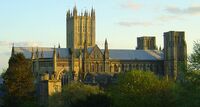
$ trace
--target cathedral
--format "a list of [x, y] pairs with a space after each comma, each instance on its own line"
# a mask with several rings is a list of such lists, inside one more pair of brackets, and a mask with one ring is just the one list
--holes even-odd
[[[187, 57], [187, 48], [185, 38], [185, 33], [181, 31], [171, 31], [163, 33], [164, 43], [164, 47], [163, 49], [156, 47], [156, 38], [151, 36], [143, 36], [137, 38], [137, 45], [136, 49], [109, 49], [109, 41], [105, 39], [104, 49], [100, 49], [96, 44], [96, 19], [95, 10], [91, 8], [91, 11], [86, 11], [83, 13], [78, 13], [75, 6], [72, 11], [67, 11], [66, 18], [66, 48], [56, 47], [49, 48], [45, 47], [12, 47], [12, 55], [18, 53], [23, 53], [26, 58], [31, 61], [32, 67], [32, 71], [36, 78], [36, 82], [38, 85], [39, 94], [42, 102], [47, 96], [54, 94], [52, 93], [61, 91], [62, 85], [70, 82], [71, 81], [80, 81], [89, 84], [97, 84], [101, 79], [105, 79], [105, 83], [114, 80], [115, 75], [122, 72], [127, 72], [133, 70], [151, 71], [160, 76], [165, 76], [172, 79], [176, 80], [179, 76], [178, 75], [186, 63]], [[107, 78], [111, 76], [111, 79]]]

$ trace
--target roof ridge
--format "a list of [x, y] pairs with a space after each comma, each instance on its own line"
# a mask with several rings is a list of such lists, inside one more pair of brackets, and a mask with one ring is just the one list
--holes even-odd
[[[21, 48], [30, 49], [34, 48], [35, 50], [35, 48], [42, 49], [52, 49], [55, 47], [14, 47], [17, 48]], [[56, 49], [68, 49], [70, 48], [54, 48]]]

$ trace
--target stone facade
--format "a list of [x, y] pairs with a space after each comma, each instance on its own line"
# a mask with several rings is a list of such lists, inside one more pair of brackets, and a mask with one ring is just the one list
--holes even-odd
[[[54, 93], [61, 92], [61, 86], [62, 88], [61, 84], [61, 80], [56, 80], [47, 78], [43, 78], [40, 82], [37, 83], [38, 91], [39, 100], [40, 104], [47, 104], [48, 102], [48, 97], [53, 95]], [[48, 75], [47, 73], [46, 77]]]
[[84, 47], [84, 42], [86, 38], [87, 40], [87, 44], [90, 48], [91, 47], [95, 46], [95, 12], [93, 8], [90, 13], [86, 11], [85, 10], [84, 15], [82, 12], [80, 16], [78, 15], [76, 7], [75, 6], [73, 10], [71, 13], [69, 9], [67, 13], [67, 20], [66, 18], [67, 26], [67, 48], [70, 48], [79, 49]]
[[156, 38], [155, 37], [145, 36], [143, 37], [138, 37], [137, 40], [137, 48], [135, 49], [140, 50], [157, 50], [156, 42]]
[[171, 32], [165, 32], [164, 35], [164, 66], [165, 64], [164, 69], [166, 76], [169, 76], [175, 79], [176, 80], [178, 76], [178, 72], [179, 74], [181, 70], [185, 70], [183, 68], [186, 66], [187, 62], [187, 47], [185, 39], [185, 33], [183, 32], [173, 31], [169, 31]]
[[186, 64], [187, 54], [187, 49], [185, 39], [185, 32], [180, 32], [172, 31], [164, 33], [164, 50], [157, 50], [155, 37], [138, 37], [138, 45], [136, 50], [132, 49], [127, 50], [121, 49], [109, 49], [109, 45], [107, 40], [105, 40], [105, 45], [104, 49], [100, 49], [95, 43], [95, 12], [92, 8], [91, 13], [85, 12], [85, 14], [78, 15], [76, 7], [75, 7], [72, 14], [69, 10], [66, 17], [67, 22], [67, 48], [61, 48], [60, 46], [52, 48], [38, 47], [13, 47], [12, 51], [12, 55], [18, 53], [23, 53], [27, 59], [31, 60], [32, 66], [32, 70], [36, 78], [38, 85], [39, 94], [43, 100], [48, 96], [56, 92], [60, 92], [63, 84], [67, 84], [71, 81], [81, 81], [87, 83], [98, 83], [98, 80], [105, 77], [107, 82], [109, 81], [109, 77], [114, 77], [118, 73], [123, 72], [127, 72], [133, 70], [151, 71], [158, 75], [163, 76], [165, 75], [174, 78], [172, 79], [177, 79], [178, 72], [181, 72], [180, 65], [182, 63]]

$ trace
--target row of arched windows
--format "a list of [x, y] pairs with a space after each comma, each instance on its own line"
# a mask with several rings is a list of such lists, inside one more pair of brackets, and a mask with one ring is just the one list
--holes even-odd
[[[138, 70], [149, 71], [154, 71], [156, 67], [155, 64], [109, 64], [108, 68], [109, 67], [108, 71], [105, 72], [122, 72], [134, 70]], [[104, 72], [105, 70], [104, 64], [102, 63], [92, 63], [88, 65], [87, 66], [87, 71], [92, 72]]]
[[134, 70], [138, 70], [149, 71], [154, 71], [154, 69], [155, 65], [153, 64], [112, 64], [110, 67], [110, 71], [113, 72], [122, 72]]

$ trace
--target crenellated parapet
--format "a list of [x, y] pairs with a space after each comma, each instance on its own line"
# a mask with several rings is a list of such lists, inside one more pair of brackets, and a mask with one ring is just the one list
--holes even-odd
[[[93, 8], [89, 11], [85, 10], [84, 12], [78, 13], [78, 11], [76, 7], [76, 6], [72, 9], [74, 10], [68, 10], [67, 13], [67, 19], [73, 18], [76, 17], [82, 17], [93, 18], [94, 20], [95, 16], [95, 9]], [[84, 13], [84, 14], [83, 15], [83, 13]]]

